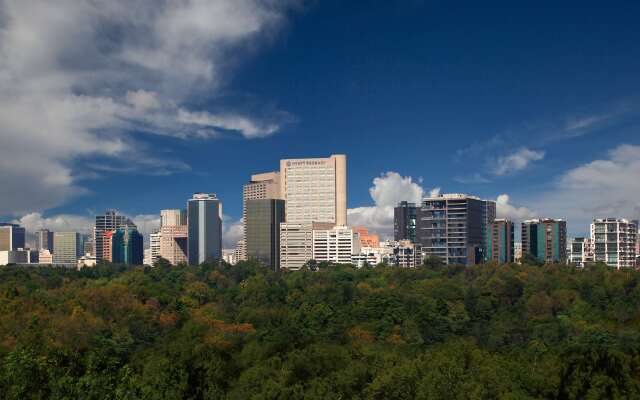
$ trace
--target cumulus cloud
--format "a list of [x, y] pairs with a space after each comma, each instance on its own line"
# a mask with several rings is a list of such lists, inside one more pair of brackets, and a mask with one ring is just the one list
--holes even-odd
[[506, 218], [516, 222], [536, 217], [536, 213], [530, 209], [526, 207], [519, 207], [514, 205], [510, 203], [510, 196], [507, 194], [502, 194], [497, 197], [496, 202], [496, 212], [498, 218]]
[[[368, 190], [375, 205], [362, 207], [353, 208], [348, 210], [348, 221], [351, 226], [364, 226], [372, 231], [382, 235], [383, 238], [392, 238], [393, 234], [393, 210], [397, 203], [401, 201], [407, 201], [416, 203], [420, 203], [424, 193], [422, 186], [414, 181], [412, 177], [404, 177], [396, 172], [390, 171], [373, 179], [373, 186]], [[439, 192], [440, 188], [433, 188], [430, 193], [432, 195]]]
[[224, 80], [241, 50], [249, 48], [248, 44], [268, 36], [283, 22], [285, 9], [296, 1], [228, 0], [211, 1], [195, 0], [160, 2], [145, 0], [117, 0], [98, 2], [91, 0], [64, 0], [53, 2], [45, 0], [0, 0], [0, 178], [0, 209], [4, 213], [20, 214], [47, 209], [85, 191], [79, 182], [80, 178], [90, 176], [88, 159], [108, 160], [112, 162], [95, 164], [115, 168], [113, 161], [123, 160], [121, 165], [142, 162], [161, 165], [168, 173], [175, 167], [184, 171], [182, 163], [162, 163], [141, 145], [143, 138], [132, 133], [139, 131], [188, 139], [217, 137], [222, 133], [252, 138], [273, 134], [282, 124], [277, 118], [266, 121], [240, 112], [218, 109], [190, 109], [203, 97], [219, 97]]
[[236, 246], [238, 241], [243, 238], [243, 221], [241, 217], [239, 220], [234, 221], [225, 216], [223, 219], [223, 249], [234, 249]]
[[532, 162], [542, 160], [545, 155], [545, 151], [538, 151], [527, 148], [520, 148], [520, 149], [510, 154], [498, 158], [495, 162], [493, 173], [498, 176], [502, 176], [514, 173], [524, 169]]
[[48, 229], [52, 231], [65, 232], [65, 231], [74, 232], [78, 232], [86, 234], [90, 233], [93, 225], [94, 219], [87, 216], [72, 215], [64, 214], [48, 217], [43, 217], [42, 213], [34, 212], [25, 215], [13, 221], [26, 229], [30, 234], [40, 229]]

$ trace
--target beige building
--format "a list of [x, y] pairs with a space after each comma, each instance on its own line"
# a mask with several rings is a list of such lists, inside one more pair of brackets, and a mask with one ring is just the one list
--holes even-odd
[[159, 255], [173, 265], [186, 264], [188, 261], [187, 242], [188, 238], [188, 229], [187, 225], [179, 225], [175, 226], [162, 226], [160, 232], [160, 238]]
[[43, 249], [39, 251], [39, 264], [42, 264], [49, 265], [53, 264], [53, 256], [51, 252], [47, 249]]
[[280, 160], [280, 174], [281, 198], [286, 201], [285, 210], [287, 224], [309, 224], [313, 222], [325, 222], [340, 225], [347, 225], [347, 198], [346, 155], [332, 155], [326, 158], [288, 159]]
[[161, 226], [170, 226], [187, 225], [187, 219], [186, 210], [182, 209], [166, 209], [160, 211], [161, 217]]
[[76, 232], [54, 232], [54, 243], [53, 264], [58, 265], [63, 265], [75, 268], [77, 264], [77, 260], [82, 254], [83, 247], [81, 241], [80, 234]]
[[302, 268], [307, 261], [311, 260], [313, 256], [312, 247], [312, 228], [311, 224], [306, 225], [290, 223], [280, 223], [280, 268], [288, 270], [298, 270]]

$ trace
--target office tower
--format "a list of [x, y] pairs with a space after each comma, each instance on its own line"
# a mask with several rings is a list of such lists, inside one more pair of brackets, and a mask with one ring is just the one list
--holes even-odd
[[13, 251], [25, 248], [25, 239], [26, 233], [25, 228], [18, 226], [20, 225], [9, 223], [0, 223], [0, 251]]
[[374, 248], [379, 247], [379, 236], [375, 234], [371, 234], [366, 227], [354, 227], [353, 230], [358, 236], [362, 247], [369, 247]]
[[[255, 174], [251, 176], [251, 180], [243, 186], [243, 238], [246, 244], [246, 233], [247, 203], [248, 200], [268, 199], [281, 199], [281, 193], [280, 172], [266, 172], [268, 173]], [[246, 260], [247, 256], [245, 252], [239, 254], [239, 260]]]
[[110, 260], [114, 263], [120, 263], [130, 265], [143, 265], [144, 257], [144, 253], [143, 236], [134, 228], [126, 227], [128, 228], [120, 228], [108, 233], [105, 237], [109, 239], [109, 245], [111, 252]]
[[95, 225], [93, 229], [93, 239], [95, 256], [98, 261], [104, 258], [105, 253], [103, 248], [104, 238], [104, 233], [121, 228], [136, 228], [136, 225], [127, 217], [123, 215], [119, 215], [115, 210], [108, 210], [102, 215], [96, 215], [95, 220]]
[[550, 263], [564, 263], [566, 260], [566, 250], [567, 246], [566, 235], [566, 221], [559, 219], [535, 219], [527, 220], [522, 223], [521, 236], [522, 242], [523, 262], [528, 254], [541, 262]]
[[286, 159], [280, 161], [281, 194], [286, 203], [286, 211], [287, 223], [298, 224], [309, 224], [313, 222], [326, 222], [342, 226], [347, 225], [347, 168], [345, 155], [333, 155], [328, 158], [296, 159]]
[[594, 261], [606, 263], [609, 266], [617, 268], [636, 268], [636, 245], [638, 228], [634, 223], [626, 219], [618, 218], [606, 218], [604, 219], [595, 219], [591, 225], [591, 239], [593, 246]]
[[36, 250], [48, 250], [52, 253], [54, 251], [53, 244], [53, 233], [47, 229], [41, 229], [35, 232]]
[[188, 263], [188, 225], [166, 225], [161, 227], [160, 236], [160, 257], [164, 258], [172, 265], [184, 264]]
[[54, 232], [53, 246], [55, 250], [53, 254], [53, 264], [58, 265], [66, 265], [64, 266], [75, 268], [78, 259], [82, 254], [83, 249], [82, 244], [81, 235], [76, 232]]
[[282, 223], [280, 226], [280, 268], [290, 270], [299, 270], [313, 257], [312, 248], [312, 228], [311, 224], [306, 225], [289, 223]]
[[285, 204], [284, 200], [276, 199], [255, 199], [246, 201], [246, 218], [245, 222], [246, 232], [246, 253], [247, 259], [251, 259], [259, 261], [277, 271], [280, 267], [280, 224], [285, 222]]
[[187, 208], [188, 220], [188, 260], [190, 265], [196, 265], [208, 261], [217, 261], [221, 259], [222, 241], [222, 204], [215, 194], [195, 193], [192, 198], [188, 202]]
[[416, 242], [417, 208], [415, 203], [411, 203], [406, 201], [401, 201], [394, 209], [394, 241], [408, 240], [414, 243]]
[[161, 238], [162, 236], [160, 232], [154, 232], [149, 235], [149, 241], [151, 253], [151, 264], [149, 265], [154, 265], [158, 260], [161, 256]]
[[472, 265], [480, 263], [484, 260], [485, 246], [486, 248], [484, 235], [488, 228], [487, 225], [495, 214], [495, 202], [482, 200], [477, 197], [464, 194], [441, 194], [436, 196], [424, 198], [417, 212], [416, 242], [422, 247], [422, 257], [438, 257], [449, 265]]
[[187, 215], [186, 210], [182, 209], [166, 209], [160, 211], [161, 217], [161, 226], [180, 226], [187, 225]]
[[488, 227], [486, 241], [486, 252], [485, 257], [487, 261], [493, 261], [501, 264], [514, 262], [515, 257], [514, 240], [514, 223], [506, 219], [495, 219]]
[[337, 226], [327, 229], [314, 229], [312, 233], [312, 258], [318, 262], [326, 262], [348, 264], [352, 263], [352, 255], [360, 253], [360, 244], [356, 234], [351, 228], [344, 226]]
[[114, 230], [112, 231], [102, 232], [102, 260], [109, 262], [113, 262], [113, 235], [117, 232]]
[[575, 237], [577, 238], [570, 239], [567, 248], [567, 262], [578, 267], [583, 267], [589, 263], [593, 263], [594, 258], [593, 253], [593, 247], [592, 242], [590, 238], [580, 237]]

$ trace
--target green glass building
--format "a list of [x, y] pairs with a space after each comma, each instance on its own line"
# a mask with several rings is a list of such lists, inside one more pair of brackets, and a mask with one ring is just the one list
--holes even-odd
[[566, 262], [567, 237], [566, 236], [566, 221], [559, 219], [533, 219], [522, 222], [522, 247], [523, 257], [528, 254], [543, 263], [562, 263]]
[[485, 261], [493, 261], [501, 264], [514, 262], [514, 224], [512, 221], [505, 219], [496, 219], [488, 227], [485, 240], [486, 244]]

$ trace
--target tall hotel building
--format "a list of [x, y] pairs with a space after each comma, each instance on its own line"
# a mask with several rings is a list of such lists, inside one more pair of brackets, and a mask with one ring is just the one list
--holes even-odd
[[614, 218], [607, 218], [605, 219], [595, 219], [591, 225], [591, 239], [593, 247], [594, 261], [606, 263], [608, 266], [618, 268], [632, 268], [636, 267], [636, 251], [637, 235], [638, 229], [635, 223], [626, 219]]
[[[243, 186], [243, 240], [247, 243], [247, 228], [246, 224], [247, 216], [247, 202], [250, 200], [275, 199], [281, 199], [282, 197], [281, 192], [280, 173], [276, 171], [252, 175], [250, 181]], [[246, 250], [241, 246], [238, 253], [238, 261], [247, 259]]]
[[192, 198], [188, 201], [187, 207], [188, 223], [188, 260], [190, 265], [197, 265], [206, 261], [217, 261], [221, 259], [222, 255], [222, 204], [215, 194], [195, 193]]
[[[114, 231], [114, 230], [122, 228], [137, 228], [135, 224], [127, 217], [123, 215], [119, 215], [115, 210], [108, 210], [102, 215], [96, 215], [95, 220], [95, 225], [93, 231], [93, 241], [96, 260], [99, 261], [105, 257], [104, 244], [105, 239], [104, 236], [106, 232]], [[54, 248], [54, 254], [55, 252], [55, 246]]]
[[285, 202], [287, 223], [300, 224], [309, 224], [313, 222], [328, 222], [341, 226], [347, 226], [347, 174], [346, 155], [332, 155], [326, 158], [292, 159], [280, 160], [281, 195]]
[[548, 263], [564, 263], [566, 260], [567, 240], [566, 233], [566, 221], [559, 219], [535, 219], [527, 220], [522, 223], [521, 234], [523, 258], [528, 254], [541, 262]]
[[495, 201], [482, 200], [477, 197], [464, 194], [442, 194], [437, 196], [424, 198], [420, 207], [417, 211], [417, 224], [416, 241], [422, 248], [422, 255], [426, 257], [434, 256], [439, 258], [449, 265], [474, 265], [484, 261], [486, 248], [485, 237], [489, 225], [495, 219], [496, 211], [496, 205]]
[[486, 237], [486, 253], [485, 257], [487, 261], [493, 261], [501, 264], [514, 262], [514, 223], [506, 219], [495, 219], [489, 226]]
[[187, 215], [186, 210], [176, 209], [170, 209], [168, 210], [161, 210], [161, 225], [159, 235], [159, 241], [158, 250], [159, 256], [167, 260], [171, 265], [176, 265], [188, 262], [188, 234]]

